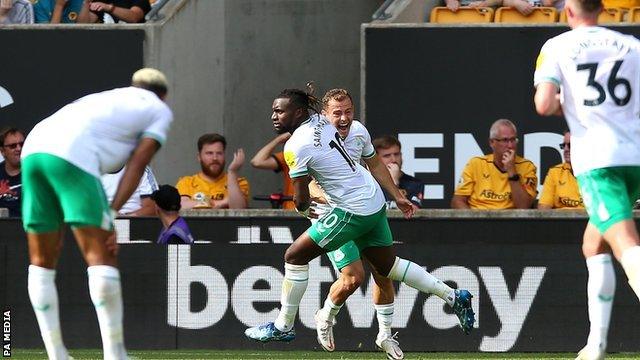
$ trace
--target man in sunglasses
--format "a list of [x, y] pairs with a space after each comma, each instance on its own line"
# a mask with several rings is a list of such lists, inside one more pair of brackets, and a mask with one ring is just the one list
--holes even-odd
[[550, 168], [545, 178], [542, 193], [538, 203], [538, 209], [584, 209], [583, 199], [579, 191], [577, 179], [575, 178], [571, 164], [571, 145], [570, 141], [571, 135], [568, 130], [564, 132], [563, 142], [559, 145], [563, 153], [564, 162]]
[[458, 209], [530, 209], [537, 194], [537, 178], [535, 165], [528, 160], [516, 155], [518, 139], [516, 126], [508, 119], [499, 119], [493, 123], [490, 129], [489, 144], [492, 150], [492, 154], [471, 158], [464, 169], [459, 183], [452, 198], [451, 207]]
[[17, 128], [10, 128], [0, 133], [0, 145], [1, 143], [0, 153], [4, 157], [4, 161], [0, 162], [0, 208], [8, 208], [10, 217], [21, 217], [20, 201], [21, 193], [21, 166], [20, 157], [25, 137], [24, 132]]

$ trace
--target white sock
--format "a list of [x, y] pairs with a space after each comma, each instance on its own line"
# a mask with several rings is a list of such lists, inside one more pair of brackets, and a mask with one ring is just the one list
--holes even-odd
[[59, 317], [58, 295], [55, 283], [55, 270], [45, 268], [33, 265], [30, 265], [28, 269], [28, 289], [29, 297], [37, 319], [42, 337], [49, 359], [55, 360], [68, 359], [68, 353], [66, 348], [63, 343], [61, 333]]
[[603, 350], [606, 350], [607, 337], [611, 314], [616, 285], [616, 280], [611, 255], [609, 254], [599, 254], [586, 259], [589, 277], [587, 285], [588, 305], [588, 310], [590, 325], [590, 330], [587, 342], [588, 346], [598, 347]]
[[281, 307], [279, 314], [275, 322], [276, 328], [281, 331], [288, 331], [292, 329], [301, 299], [306, 290], [308, 282], [308, 265], [296, 265], [285, 263], [285, 276], [282, 284]]
[[629, 283], [631, 287], [640, 300], [640, 246], [635, 246], [626, 250], [622, 253], [620, 261], [623, 267], [628, 278]]
[[391, 328], [393, 319], [394, 309], [394, 304], [393, 302], [389, 304], [373, 304], [376, 311], [377, 319], [379, 327], [379, 330], [377, 338], [382, 339], [391, 336]]
[[397, 257], [396, 258], [395, 262], [387, 277], [393, 280], [400, 281], [422, 292], [435, 294], [449, 304], [447, 305], [453, 306], [455, 299], [455, 294], [453, 289], [438, 279], [433, 276], [420, 266], [408, 260]]
[[126, 359], [127, 357], [123, 337], [123, 306], [119, 270], [113, 266], [103, 265], [87, 267], [90, 296], [95, 308], [99, 323], [103, 346], [104, 355], [104, 359]]
[[327, 296], [326, 300], [325, 300], [323, 308], [318, 312], [319, 317], [327, 321], [333, 322], [336, 316], [339, 312], [343, 305], [335, 305], [330, 298], [330, 296]]

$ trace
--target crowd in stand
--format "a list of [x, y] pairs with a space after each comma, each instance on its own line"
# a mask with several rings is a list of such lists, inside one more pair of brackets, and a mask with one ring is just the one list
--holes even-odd
[[0, 0], [0, 24], [28, 24], [89, 23], [144, 23], [146, 14], [151, 10], [151, 6], [156, 0], [105, 0], [101, 1], [87, 0]]
[[[494, 122], [490, 128], [488, 141], [493, 153], [471, 158], [465, 167], [451, 200], [451, 207], [458, 209], [546, 209], [559, 208], [580, 209], [585, 208], [571, 166], [571, 144], [569, 131], [565, 132], [563, 141], [559, 146], [563, 153], [563, 162], [550, 168], [544, 182], [543, 190], [538, 200], [536, 166], [530, 161], [517, 155], [518, 136], [516, 127], [510, 120], [501, 119]], [[180, 209], [245, 209], [249, 207], [250, 186], [248, 180], [239, 173], [245, 161], [244, 149], [234, 150], [231, 162], [227, 165], [227, 142], [224, 136], [214, 133], [206, 133], [197, 140], [197, 157], [201, 170], [196, 174], [180, 177], [175, 185], [180, 197]], [[8, 208], [11, 217], [20, 217], [20, 155], [26, 134], [20, 129], [11, 127], [0, 133], [1, 153], [5, 160], [0, 163], [0, 208]], [[424, 182], [403, 172], [401, 144], [394, 136], [385, 135], [374, 139], [373, 144], [380, 160], [389, 170], [393, 180], [417, 209], [423, 207]], [[286, 142], [290, 134], [278, 135], [260, 149], [251, 160], [251, 165], [256, 168], [282, 173], [281, 206], [285, 209], [293, 209], [293, 188], [283, 153], [276, 148]], [[151, 168], [147, 167], [135, 192], [119, 212], [119, 216], [156, 216], [156, 208], [151, 195], [160, 188]], [[111, 201], [125, 168], [110, 174], [103, 175], [101, 180], [109, 201]], [[396, 205], [389, 199], [386, 207], [393, 209]], [[274, 103], [273, 116], [277, 116], [278, 105]]]

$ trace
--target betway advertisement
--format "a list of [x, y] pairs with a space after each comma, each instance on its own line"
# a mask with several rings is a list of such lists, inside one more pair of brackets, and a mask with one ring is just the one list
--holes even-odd
[[[586, 309], [586, 267], [580, 253], [580, 234], [586, 219], [546, 219], [533, 216], [521, 218], [484, 219], [422, 218], [412, 220], [390, 219], [398, 255], [412, 260], [452, 286], [466, 288], [474, 295], [473, 305], [478, 321], [472, 335], [465, 336], [458, 327], [456, 317], [440, 298], [422, 293], [403, 284], [397, 284], [393, 326], [405, 351], [576, 351], [583, 346], [589, 327]], [[198, 243], [192, 246], [181, 245], [163, 246], [154, 243], [161, 225], [154, 219], [118, 220], [121, 265], [125, 309], [125, 335], [128, 346], [133, 349], [168, 348], [232, 348], [317, 349], [313, 315], [323, 302], [336, 275], [326, 256], [310, 262], [308, 289], [302, 301], [296, 326], [297, 339], [289, 344], [257, 344], [246, 339], [242, 333], [246, 327], [273, 320], [277, 315], [283, 271], [283, 254], [287, 247], [308, 225], [303, 218], [188, 218]], [[16, 222], [0, 221], [0, 232], [10, 235], [0, 240], [0, 256], [8, 261], [0, 263], [0, 305], [11, 314], [11, 340], [14, 347], [42, 347], [26, 290], [27, 258], [23, 235]], [[64, 338], [69, 347], [100, 347], [99, 332], [88, 294], [85, 268], [74, 242], [67, 238], [57, 275]], [[372, 300], [372, 281], [369, 277], [366, 284], [350, 297], [338, 316], [334, 332], [338, 350], [373, 350], [377, 326]], [[638, 351], [638, 301], [628, 287], [621, 271], [617, 268], [618, 283], [610, 335], [609, 351]]]

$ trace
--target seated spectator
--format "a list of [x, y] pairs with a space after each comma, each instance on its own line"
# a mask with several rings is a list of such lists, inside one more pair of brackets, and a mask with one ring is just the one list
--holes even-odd
[[[150, 196], [154, 190], [157, 190], [158, 186], [154, 175], [150, 167], [146, 166], [137, 188], [131, 196], [119, 211], [119, 215], [128, 216], [154, 216], [156, 212], [155, 206]], [[101, 181], [103, 186], [109, 203], [113, 201], [117, 188], [121, 178], [124, 173], [124, 167], [116, 173], [101, 175]]]
[[449, 9], [455, 13], [460, 7], [493, 7], [495, 8], [503, 5], [502, 4], [503, 0], [445, 0], [444, 5]]
[[536, 166], [530, 161], [516, 155], [516, 151], [518, 140], [516, 127], [510, 120], [501, 119], [494, 122], [490, 129], [489, 143], [494, 153], [488, 155], [475, 157], [469, 160], [464, 169], [459, 183], [452, 198], [451, 204], [452, 208], [463, 209], [526, 209], [530, 208], [537, 194], [537, 185]]
[[61, 23], [76, 23], [79, 14], [83, 5], [83, 0], [38, 0], [34, 2], [33, 8], [36, 23], [50, 23], [54, 24]]
[[151, 8], [149, 0], [106, 0], [102, 1], [84, 0], [78, 19], [78, 23], [103, 23], [107, 22], [107, 15], [116, 23], [122, 22], [131, 23], [145, 23], [145, 15], [149, 12]]
[[[502, 6], [507, 7], [512, 7], [514, 8], [523, 15], [528, 15], [532, 13], [534, 8], [537, 7], [543, 6], [543, 2], [540, 0], [503, 0]], [[549, 2], [553, 2], [553, 0], [548, 0]], [[564, 3], [562, 0], [560, 2]]]
[[8, 208], [10, 217], [21, 217], [21, 188], [22, 184], [21, 179], [21, 161], [20, 157], [25, 138], [25, 134], [22, 130], [15, 128], [10, 128], [0, 133], [0, 144], [2, 145], [0, 152], [4, 158], [4, 161], [0, 162], [0, 208]]
[[[374, 139], [373, 142], [376, 152], [382, 163], [386, 165], [389, 170], [393, 180], [405, 197], [411, 201], [416, 209], [422, 208], [422, 203], [424, 188], [424, 183], [420, 180], [403, 172], [402, 169], [402, 159], [401, 144], [397, 138], [388, 135]], [[390, 198], [385, 191], [385, 196], [388, 208], [397, 208], [396, 204]]]
[[30, 24], [34, 23], [34, 17], [33, 6], [29, 0], [0, 0], [0, 24]]
[[194, 240], [187, 223], [179, 214], [181, 198], [176, 188], [169, 185], [161, 185], [159, 189], [154, 191], [151, 196], [155, 204], [155, 210], [163, 225], [163, 229], [157, 241], [158, 244], [193, 244]]
[[[259, 150], [250, 162], [253, 167], [260, 169], [272, 170], [275, 172], [281, 172], [283, 180], [282, 195], [287, 196], [293, 196], [293, 184], [289, 175], [289, 169], [285, 162], [283, 152], [274, 153], [275, 148], [279, 145], [285, 143], [290, 138], [291, 134], [287, 132], [279, 135]], [[293, 201], [284, 201], [282, 204], [282, 208], [291, 210], [296, 208]]]
[[176, 186], [182, 198], [182, 209], [196, 208], [235, 209], [243, 209], [248, 207], [249, 189], [249, 183], [245, 178], [239, 177], [238, 173], [244, 162], [244, 154], [243, 149], [238, 149], [234, 154], [233, 159], [225, 173], [224, 169], [226, 162], [225, 156], [226, 140], [223, 136], [215, 133], [203, 134], [198, 140], [198, 158], [202, 171], [191, 176], [186, 176], [179, 179]]
[[559, 13], [563, 11], [564, 11], [565, 0], [541, 0], [541, 6], [548, 7], [554, 7], [558, 12]]
[[538, 203], [538, 209], [556, 209], [560, 208], [567, 209], [584, 209], [583, 199], [580, 193], [577, 181], [573, 173], [571, 165], [570, 144], [570, 133], [567, 129], [564, 134], [563, 142], [559, 145], [563, 152], [564, 162], [549, 169], [544, 181], [542, 193]]

